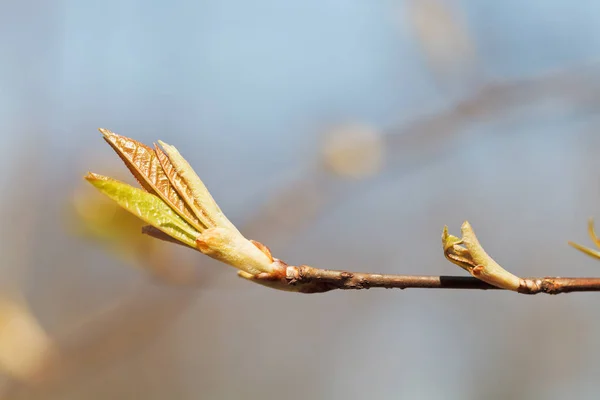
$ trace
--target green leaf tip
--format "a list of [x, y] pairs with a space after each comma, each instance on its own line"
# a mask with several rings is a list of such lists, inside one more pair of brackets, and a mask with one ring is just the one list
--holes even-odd
[[84, 178], [105, 195], [114, 200], [117, 204], [138, 217], [147, 223], [153, 226], [177, 240], [191, 247], [196, 248], [196, 240], [200, 233], [197, 231], [175, 212], [163, 201], [155, 195], [108, 177], [90, 172]]

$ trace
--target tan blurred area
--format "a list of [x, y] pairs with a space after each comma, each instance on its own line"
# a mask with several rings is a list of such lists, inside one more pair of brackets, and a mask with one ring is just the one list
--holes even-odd
[[225, 213], [245, 236], [268, 245], [275, 256], [292, 264], [370, 272], [429, 275], [460, 275], [464, 272], [444, 260], [439, 237], [444, 224], [455, 230], [469, 219], [490, 256], [520, 276], [598, 276], [600, 264], [567, 246], [569, 240], [587, 244], [586, 218], [600, 214], [600, 76], [596, 45], [600, 38], [594, 5], [585, 12], [559, 2], [530, 5], [441, 0], [264, 3], [228, 2], [150, 4], [139, 2], [27, 2], [0, 5], [0, 32], [17, 40], [0, 39], [9, 62], [0, 67], [0, 124], [5, 152], [0, 164], [0, 399], [287, 399], [410, 398], [421, 399], [596, 398], [600, 325], [595, 319], [597, 294], [524, 297], [513, 293], [466, 291], [375, 290], [307, 295], [278, 292], [238, 279], [234, 270], [198, 253], [142, 234], [142, 223], [88, 186], [82, 177], [89, 170], [134, 183], [95, 128], [105, 127], [148, 144], [161, 139], [176, 145], [206, 184]]

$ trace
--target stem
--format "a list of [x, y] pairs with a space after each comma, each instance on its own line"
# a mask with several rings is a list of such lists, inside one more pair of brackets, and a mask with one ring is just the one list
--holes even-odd
[[[278, 282], [294, 287], [295, 291], [306, 293], [319, 293], [337, 289], [348, 290], [354, 289], [385, 288], [395, 288], [400, 289], [413, 288], [436, 289], [455, 289], [504, 290], [472, 277], [450, 276], [426, 276], [378, 274], [319, 269], [308, 266], [291, 267], [286, 268], [286, 277]], [[518, 292], [524, 294], [535, 294], [540, 293], [555, 294], [573, 292], [579, 292], [600, 291], [600, 278], [585, 278], [542, 277], [544, 278], [522, 278]], [[265, 280], [273, 280], [266, 277]]]

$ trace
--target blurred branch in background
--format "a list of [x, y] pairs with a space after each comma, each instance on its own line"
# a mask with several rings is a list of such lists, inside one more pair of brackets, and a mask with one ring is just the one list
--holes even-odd
[[353, 192], [365, 190], [381, 181], [376, 177], [381, 174], [407, 175], [434, 159], [441, 158], [459, 146], [459, 138], [468, 134], [471, 125], [480, 121], [499, 119], [505, 115], [541, 101], [556, 101], [562, 103], [564, 112], [587, 112], [591, 114], [600, 110], [600, 65], [594, 64], [587, 66], [576, 66], [527, 78], [485, 84], [445, 108], [397, 126], [382, 131], [368, 125], [357, 123], [340, 124], [324, 132], [320, 156], [305, 170], [304, 175], [271, 195], [270, 199], [252, 215], [243, 230], [251, 237], [259, 238], [283, 246], [329, 208], [342, 202]]
[[469, 30], [461, 8], [456, 1], [428, 0], [411, 0], [406, 2], [409, 24], [413, 29], [413, 36], [422, 51], [429, 69], [440, 88], [444, 90], [464, 92], [465, 88], [481, 83], [482, 75], [474, 41]]
[[[54, 393], [59, 393], [74, 382], [79, 382], [98, 373], [103, 369], [112, 366], [132, 356], [157, 340], [160, 335], [167, 331], [197, 297], [198, 292], [180, 289], [175, 295], [172, 290], [159, 290], [141, 287], [127, 297], [118, 299], [100, 311], [95, 313], [73, 326], [52, 335], [52, 353], [33, 345], [44, 343], [50, 339], [35, 339], [27, 333], [30, 326], [22, 326], [10, 331], [3, 329], [5, 335], [11, 334], [11, 340], [5, 336], [0, 338], [7, 347], [19, 338], [27, 350], [14, 355], [15, 362], [23, 363], [33, 356], [43, 368], [36, 381], [18, 379], [5, 386], [2, 398], [44, 398]], [[10, 349], [14, 354], [21, 347], [14, 347]], [[0, 358], [5, 353], [0, 347]]]
[[468, 127], [477, 122], [495, 120], [505, 115], [541, 101], [557, 101], [564, 105], [564, 113], [586, 111], [593, 113], [600, 109], [600, 63], [587, 66], [577, 66], [532, 77], [501, 82], [488, 83], [444, 109], [401, 126], [388, 129], [384, 138], [386, 153], [386, 172], [393, 171], [403, 173], [407, 173], [417, 168], [426, 160], [443, 156], [444, 152], [452, 151], [459, 136], [468, 134]]
[[461, 89], [452, 102], [442, 109], [423, 111], [420, 116], [394, 126], [381, 129], [363, 121], [343, 121], [324, 128], [315, 159], [306, 166], [301, 176], [272, 192], [263, 205], [251, 215], [244, 225], [244, 231], [248, 236], [268, 241], [281, 249], [317, 218], [330, 208], [343, 202], [351, 194], [381, 183], [380, 175], [400, 176], [410, 174], [432, 160], [442, 158], [458, 146], [459, 137], [470, 134], [468, 128], [481, 121], [498, 120], [527, 106], [545, 101], [557, 101], [564, 105], [564, 112], [597, 112], [600, 108], [600, 64], [577, 65], [555, 70], [547, 70], [530, 77], [500, 80], [487, 78], [459, 2], [434, 0], [412, 0], [406, 3], [409, 19], [416, 42], [421, 48], [429, 66], [441, 89], [459, 82]]

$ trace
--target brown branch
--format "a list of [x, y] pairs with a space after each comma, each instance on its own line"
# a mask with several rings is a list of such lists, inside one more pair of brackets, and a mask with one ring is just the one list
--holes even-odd
[[442, 240], [445, 257], [450, 261], [470, 273], [473, 277], [398, 275], [350, 272], [346, 271], [317, 269], [306, 265], [290, 266], [278, 259], [274, 259], [274, 272], [252, 275], [241, 271], [237, 274], [246, 279], [275, 289], [305, 293], [322, 293], [337, 289], [350, 290], [377, 288], [391, 288], [404, 289], [411, 288], [434, 289], [452, 289], [507, 290], [525, 294], [535, 294], [539, 293], [554, 294], [573, 292], [585, 292], [600, 291], [600, 277], [596, 278], [591, 277], [569, 278], [560, 277], [520, 278], [507, 271], [498, 264], [485, 252], [469, 223], [465, 220], [461, 229], [462, 234], [461, 238], [449, 234], [446, 226], [443, 230]]
[[[297, 267], [287, 267], [285, 278], [275, 279], [265, 276], [255, 278], [259, 284], [261, 280], [268, 281], [272, 284], [283, 284], [291, 287], [287, 289], [304, 293], [320, 293], [338, 289], [344, 290], [378, 288], [390, 288], [404, 289], [411, 288], [434, 289], [455, 289], [504, 290], [472, 277], [450, 276], [432, 276], [398, 275], [363, 273], [319, 269], [308, 266], [301, 266]], [[524, 294], [535, 294], [539, 293], [554, 294], [573, 292], [581, 292], [600, 291], [600, 278], [586, 278], [542, 277], [544, 278], [524, 278], [518, 292]]]

